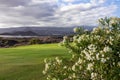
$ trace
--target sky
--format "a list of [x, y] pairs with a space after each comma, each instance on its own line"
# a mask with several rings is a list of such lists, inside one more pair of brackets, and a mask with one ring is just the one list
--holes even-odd
[[106, 16], [109, 17], [113, 16], [116, 17], [120, 17], [120, 0], [0, 0], [0, 28], [17, 27], [31, 26], [48, 27], [69, 27], [85, 25], [89, 26], [93, 26], [97, 25], [98, 21], [97, 20]]

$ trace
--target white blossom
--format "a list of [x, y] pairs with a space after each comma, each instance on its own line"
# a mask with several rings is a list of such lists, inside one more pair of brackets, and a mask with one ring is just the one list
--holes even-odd
[[68, 67], [66, 66], [62, 67], [65, 69]]
[[76, 71], [76, 66], [74, 64], [72, 67], [73, 72], [74, 71]]
[[88, 60], [93, 60], [90, 54], [90, 53], [85, 50], [83, 51], [85, 55], [85, 58]]
[[97, 28], [93, 28], [93, 32], [96, 32], [97, 30]]
[[78, 61], [79, 65], [80, 64], [84, 61], [83, 60], [79, 58]]
[[55, 58], [59, 65], [60, 64], [62, 63], [62, 60], [61, 60], [57, 57]]
[[109, 34], [110, 34], [111, 31], [110, 30], [106, 30], [106, 33]]
[[96, 59], [99, 60], [100, 59], [99, 56], [101, 54], [97, 53], [96, 55]]
[[72, 76], [74, 78], [76, 78], [76, 76], [74, 72]]
[[106, 52], [112, 52], [112, 50], [109, 46], [105, 46], [107, 47], [104, 47], [103, 51]]
[[103, 54], [100, 56], [105, 57], [105, 54], [101, 53]]
[[66, 36], [64, 36], [63, 39], [66, 40], [69, 38]]
[[95, 73], [91, 73], [91, 79], [93, 80], [97, 80], [97, 75], [99, 74]]
[[118, 65], [120, 68], [120, 62], [119, 60]]
[[75, 28], [72, 30], [76, 33], [80, 31], [79, 28]]
[[78, 62], [76, 62], [75, 65], [78, 65]]
[[110, 24], [112, 27], [112, 24], [119, 24], [119, 22], [118, 18], [114, 17], [112, 17], [111, 21], [110, 19]]
[[106, 62], [106, 59], [105, 58], [101, 58], [101, 62], [104, 63]]
[[99, 28], [93, 28], [93, 29], [92, 33], [96, 33], [95, 34], [99, 32], [101, 28], [97, 27]]
[[90, 44], [88, 47], [90, 50], [95, 48], [95, 45], [94, 44]]
[[108, 60], [111, 58], [107, 57], [105, 58]]
[[89, 63], [87, 67], [87, 70], [93, 70], [93, 64], [91, 63]]
[[47, 63], [47, 59], [45, 57], [44, 62], [45, 63]]
[[77, 36], [74, 36], [73, 39], [75, 42], [77, 40]]
[[45, 74], [46, 74], [46, 71], [44, 69], [42, 73]]
[[47, 62], [45, 65], [45, 70], [46, 72], [49, 68], [49, 64]]
[[113, 65], [115, 65], [115, 62], [113, 62]]

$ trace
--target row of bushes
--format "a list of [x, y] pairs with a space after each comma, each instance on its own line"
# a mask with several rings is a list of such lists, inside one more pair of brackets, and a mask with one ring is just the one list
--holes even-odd
[[62, 39], [62, 37], [52, 37], [48, 36], [50, 37], [46, 37], [38, 38], [40, 37], [36, 38], [0, 38], [0, 47], [8, 47], [15, 46], [26, 45], [37, 44], [50, 43], [57, 43], [61, 41]]

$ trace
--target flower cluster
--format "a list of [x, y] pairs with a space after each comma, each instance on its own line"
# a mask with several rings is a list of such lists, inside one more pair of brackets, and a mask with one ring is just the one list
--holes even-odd
[[[74, 32], [78, 33], [73, 37], [72, 42], [70, 42], [69, 37], [65, 36], [63, 42], [62, 40], [62, 45], [69, 49], [69, 51], [72, 55], [73, 56], [69, 59], [64, 59], [56, 57], [55, 59], [47, 60], [45, 60], [45, 68], [43, 72], [45, 74], [47, 74], [47, 79], [50, 80], [119, 80], [120, 74], [120, 19], [118, 18], [107, 18], [103, 19], [100, 19], [99, 21], [101, 25], [100, 25], [101, 27], [94, 28], [92, 32], [86, 33], [86, 32], [81, 30], [81, 28], [76, 28], [75, 27]], [[81, 33], [80, 31], [82, 31], [82, 35]]]

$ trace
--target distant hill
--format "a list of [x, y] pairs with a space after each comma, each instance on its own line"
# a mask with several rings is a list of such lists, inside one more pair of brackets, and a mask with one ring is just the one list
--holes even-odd
[[[44, 36], [59, 35], [67, 35], [74, 34], [73, 29], [75, 27], [19, 27], [17, 28], [0, 28], [0, 35], [14, 35], [29, 36]], [[87, 26], [89, 27], [84, 27], [89, 30], [90, 30], [94, 27]]]
[[16, 32], [12, 32], [8, 33], [10, 32], [6, 33], [2, 33], [1, 35], [13, 35], [17, 36], [15, 35], [26, 36], [40, 36], [36, 33], [31, 31], [14, 31]]

